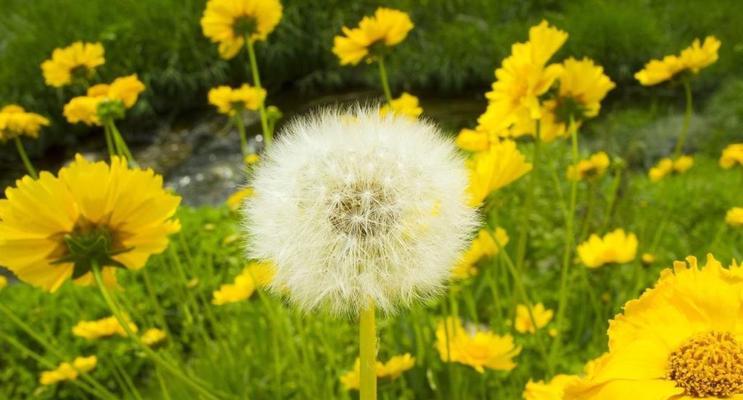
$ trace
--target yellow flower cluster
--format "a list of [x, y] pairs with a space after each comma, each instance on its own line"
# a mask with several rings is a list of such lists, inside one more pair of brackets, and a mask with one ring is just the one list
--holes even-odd
[[[375, 371], [377, 378], [389, 378], [393, 380], [400, 376], [404, 372], [413, 368], [415, 364], [415, 358], [408, 353], [402, 355], [394, 356], [385, 363], [376, 360]], [[354, 364], [353, 369], [343, 374], [339, 379], [346, 390], [358, 390], [360, 385], [360, 360], [357, 358]]]
[[0, 200], [0, 263], [15, 273], [19, 279], [48, 291], [55, 291], [70, 277], [83, 284], [92, 282], [91, 263], [96, 262], [103, 270], [103, 275], [110, 282], [116, 268], [141, 269], [151, 255], [162, 252], [168, 246], [168, 235], [179, 231], [180, 223], [173, 217], [180, 201], [180, 197], [167, 193], [163, 188], [162, 177], [150, 170], [130, 169], [123, 158], [113, 157], [110, 165], [103, 162], [91, 162], [77, 154], [74, 162], [60, 170], [58, 176], [43, 171], [37, 181], [27, 176], [17, 181], [17, 187], [10, 187], [5, 190], [6, 199]]
[[588, 159], [580, 160], [577, 164], [569, 166], [567, 170], [567, 178], [575, 181], [586, 180], [603, 176], [607, 169], [610, 163], [609, 157], [605, 152], [601, 151], [591, 155]]
[[618, 229], [601, 237], [595, 234], [591, 235], [588, 240], [580, 244], [577, 249], [578, 256], [583, 264], [589, 268], [597, 268], [606, 264], [613, 263], [621, 264], [630, 262], [635, 259], [637, 251], [638, 243], [636, 235], [632, 233], [627, 234], [623, 229]]
[[635, 78], [644, 86], [652, 86], [666, 81], [685, 71], [690, 71], [696, 75], [702, 69], [716, 62], [718, 58], [718, 51], [721, 45], [720, 41], [713, 36], [707, 36], [702, 44], [698, 38], [694, 40], [690, 47], [686, 48], [678, 55], [669, 55], [660, 60], [655, 59], [648, 62], [643, 69], [639, 71], [635, 74]]
[[473, 158], [469, 160], [470, 178], [469, 183], [470, 205], [479, 206], [493, 192], [505, 186], [532, 170], [532, 164], [526, 162], [525, 156], [518, 150], [515, 142], [510, 140], [504, 140], [491, 144], [488, 149], [474, 154]]
[[241, 301], [249, 298], [257, 288], [264, 287], [270, 284], [276, 271], [272, 263], [266, 262], [250, 262], [244, 269], [235, 279], [233, 283], [221, 285], [219, 289], [213, 292], [212, 304], [221, 305]]
[[[101, 125], [108, 118], [115, 119], [123, 117], [124, 110], [133, 107], [139, 96], [145, 89], [144, 84], [138, 79], [137, 74], [118, 78], [109, 84], [99, 84], [89, 87], [85, 96], [78, 96], [71, 99], [64, 107], [63, 113], [69, 123], [83, 123], [87, 125]], [[103, 104], [110, 104], [112, 110], [104, 110]]]
[[238, 211], [246, 199], [252, 197], [254, 194], [254, 189], [251, 187], [246, 187], [239, 190], [228, 197], [226, 204], [230, 210], [234, 211]]
[[743, 207], [734, 207], [727, 211], [725, 221], [728, 225], [736, 227], [743, 227]]
[[[531, 314], [530, 316], [529, 309], [526, 305], [520, 304], [516, 308], [516, 314], [514, 322], [514, 327], [518, 333], [529, 333], [534, 334], [537, 330], [542, 328], [548, 324], [552, 319], [554, 314], [553, 310], [546, 309], [542, 303], [538, 303], [532, 307]], [[534, 321], [531, 320], [533, 315]]]
[[[722, 168], [727, 169], [733, 168], [737, 164], [743, 167], [743, 143], [735, 143], [727, 146], [723, 151], [719, 160], [719, 164]], [[0, 127], [2, 126], [0, 122]]]
[[103, 45], [99, 43], [91, 43], [75, 42], [67, 47], [55, 49], [50, 59], [43, 62], [41, 67], [46, 84], [55, 87], [62, 87], [70, 84], [78, 80], [82, 80], [85, 84], [87, 79], [91, 78], [96, 68], [104, 64], [105, 62]]
[[734, 265], [725, 269], [712, 255], [708, 255], [705, 267], [700, 268], [695, 257], [687, 257], [686, 262], [676, 261], [671, 269], [664, 270], [653, 288], [645, 291], [640, 298], [625, 304], [623, 313], [614, 318], [608, 326], [609, 351], [586, 368], [585, 376], [565, 388], [565, 400], [616, 400], [632, 398], [643, 392], [649, 398], [662, 400], [681, 399], [738, 399], [743, 392], [743, 327], [740, 323], [740, 312], [743, 308], [743, 267]]
[[97, 364], [97, 356], [90, 356], [88, 357], [78, 357], [74, 359], [72, 363], [66, 362], [61, 363], [56, 369], [42, 372], [40, 376], [39, 383], [42, 385], [52, 385], [64, 381], [76, 380], [80, 374], [84, 374], [94, 369]]
[[511, 335], [500, 336], [488, 331], [474, 327], [466, 329], [457, 317], [449, 317], [437, 325], [436, 332], [436, 347], [442, 360], [446, 362], [457, 362], [471, 367], [482, 374], [486, 368], [505, 371], [509, 371], [517, 366], [512, 359], [521, 352], [521, 348], [515, 345]]
[[283, 9], [279, 0], [209, 0], [200, 22], [203, 34], [213, 42], [217, 43], [220, 56], [225, 59], [230, 59], [237, 55], [245, 43], [246, 38], [252, 43], [265, 40], [281, 20]]
[[487, 229], [481, 229], [475, 239], [471, 242], [470, 246], [464, 253], [453, 269], [452, 274], [452, 279], [466, 279], [477, 275], [478, 271], [476, 264], [479, 260], [485, 257], [491, 257], [497, 254], [501, 247], [504, 247], [509, 241], [509, 237], [506, 231], [500, 227], [496, 227], [492, 233]]
[[37, 138], [41, 127], [49, 125], [49, 120], [42, 116], [34, 113], [28, 112], [20, 106], [16, 105], [5, 105], [0, 111], [0, 142], [15, 138], [21, 135], [25, 135], [33, 138]]
[[380, 109], [380, 114], [384, 116], [391, 112], [395, 114], [408, 117], [413, 119], [417, 119], [422, 114], [423, 110], [419, 104], [419, 100], [417, 97], [406, 92], [403, 92], [400, 97], [392, 100]]
[[579, 378], [574, 375], [568, 375], [560, 374], [553, 377], [550, 381], [546, 383], [543, 381], [536, 381], [529, 380], [526, 385], [523, 394], [523, 400], [564, 400], [564, 393], [565, 387], [576, 382]]
[[151, 347], [156, 345], [162, 342], [167, 338], [167, 334], [162, 330], [155, 328], [150, 328], [143, 333], [141, 337], [142, 342], [146, 345]]
[[375, 12], [374, 16], [364, 16], [357, 28], [342, 27], [343, 36], [335, 36], [332, 52], [339, 58], [341, 65], [355, 65], [365, 59], [369, 61], [387, 48], [395, 46], [404, 40], [409, 32], [414, 26], [408, 14], [398, 10], [380, 7]]
[[649, 170], [648, 175], [649, 179], [653, 182], [658, 182], [671, 173], [681, 174], [687, 171], [693, 166], [694, 160], [692, 156], [685, 155], [679, 157], [675, 160], [668, 158], [663, 158], [653, 167]]
[[241, 86], [234, 89], [228, 86], [221, 86], [211, 89], [208, 94], [208, 98], [209, 102], [216, 107], [220, 113], [232, 116], [243, 110], [257, 110], [265, 100], [266, 93], [265, 89], [251, 86], [246, 83]]
[[[126, 337], [127, 334], [124, 328], [114, 316], [110, 316], [102, 319], [89, 321], [79, 321], [72, 329], [73, 335], [89, 340], [93, 340], [116, 335]], [[138, 329], [136, 325], [132, 322], [129, 322], [129, 327], [132, 332], [136, 333]]]

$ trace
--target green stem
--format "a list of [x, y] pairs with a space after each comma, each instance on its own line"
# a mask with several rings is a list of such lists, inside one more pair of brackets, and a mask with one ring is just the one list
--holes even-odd
[[22, 142], [19, 136], [15, 136], [14, 139], [17, 150], [21, 159], [27, 171], [32, 178], [37, 179], [38, 177], [37, 173], [29, 159]]
[[688, 132], [691, 118], [693, 110], [692, 98], [692, 94], [689, 79], [683, 79], [684, 92], [685, 90], [686, 107], [683, 122], [682, 129], [677, 141], [674, 151], [674, 159], [677, 159], [682, 153], [685, 142]]
[[109, 120], [107, 123], [109, 127], [114, 143], [117, 149], [120, 156], [122, 155], [127, 158], [128, 161], [131, 165], [136, 166], [138, 165], [120, 133], [115, 124], [113, 120]]
[[[262, 88], [260, 78], [255, 52], [253, 42], [246, 35], [245, 40], [247, 47], [250, 62], [250, 66], [254, 85], [257, 88]], [[267, 149], [271, 147], [273, 139], [273, 132], [269, 129], [266, 109], [264, 100], [259, 107], [260, 118], [262, 130], [265, 141], [265, 148]]]
[[241, 150], [244, 157], [248, 155], [248, 142], [244, 122], [241, 113], [237, 112], [234, 117], [235, 123], [237, 127], [240, 136], [241, 146]]
[[95, 280], [104, 300], [112, 313], [124, 330], [131, 341], [155, 363], [162, 367], [175, 377], [196, 391], [205, 398], [213, 400], [218, 400], [218, 398], [208, 390], [202, 386], [202, 384], [187, 376], [181, 369], [167, 361], [159, 354], [143, 343], [140, 337], [135, 334], [132, 330], [127, 319], [126, 319], [105, 285], [101, 273], [101, 269], [95, 260], [92, 263], [92, 270]]
[[621, 182], [622, 174], [622, 168], [617, 169], [615, 177], [610, 190], [610, 196], [607, 205], [605, 213], [604, 221], [602, 230], [606, 230], [609, 226], [611, 222], [614, 208], [616, 201], [619, 188]]
[[109, 158], [111, 158], [117, 153], [114, 149], [113, 143], [108, 123], [104, 124], [104, 134], [106, 142], [107, 148], [109, 154]]
[[535, 189], [538, 178], [536, 175], [540, 160], [540, 150], [541, 144], [540, 131], [541, 129], [539, 120], [536, 120], [533, 156], [533, 167], [529, 177], [529, 185], [524, 205], [522, 212], [516, 254], [516, 267], [521, 272], [525, 260], [526, 250], [528, 239], [529, 221], [529, 217], [532, 211], [535, 195]]
[[372, 301], [368, 307], [361, 311], [359, 326], [360, 364], [360, 400], [377, 400], [377, 395], [376, 359], [377, 353], [377, 344], [375, 314], [375, 307]]
[[381, 56], [377, 58], [377, 61], [379, 68], [380, 79], [387, 102], [391, 104], [392, 98], [391, 91], [389, 86], [388, 77], [385, 66], [384, 60], [385, 59]]
[[[567, 213], [565, 243], [563, 254], [562, 266], [560, 275], [560, 285], [558, 303], [558, 308], [556, 318], [556, 325], [558, 329], [559, 335], [553, 342], [550, 358], [554, 357], [558, 353], [561, 342], [561, 338], [564, 328], [563, 323], [567, 298], [568, 269], [570, 265], [573, 247], [574, 247], [574, 229], [575, 211], [577, 199], [577, 180], [571, 180], [571, 193], [569, 207]], [[579, 161], [577, 132], [576, 129], [571, 129], [572, 164], [576, 165]], [[572, 120], [570, 126], [573, 126]]]

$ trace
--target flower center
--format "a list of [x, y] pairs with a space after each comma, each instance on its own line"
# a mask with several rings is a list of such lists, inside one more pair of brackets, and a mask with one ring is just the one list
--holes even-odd
[[374, 182], [354, 182], [335, 193], [330, 199], [332, 211], [329, 217], [330, 222], [336, 231], [361, 239], [373, 237], [388, 232], [397, 218], [397, 214], [391, 205], [392, 201], [391, 195], [381, 184]]
[[579, 100], [572, 97], [562, 97], [557, 99], [557, 105], [555, 112], [557, 122], [560, 122], [566, 124], [570, 122], [571, 118], [575, 121], [579, 121], [584, 119], [585, 109], [584, 105]]
[[66, 254], [56, 260], [52, 263], [74, 263], [73, 275], [73, 279], [78, 278], [90, 272], [94, 265], [99, 267], [108, 266], [120, 267], [124, 268], [125, 266], [119, 262], [110, 257], [129, 251], [131, 249], [122, 249], [118, 243], [115, 236], [108, 227], [92, 223], [82, 218], [75, 226], [72, 232], [65, 235], [63, 239], [66, 246]]
[[686, 395], [698, 398], [715, 397], [726, 398], [736, 394], [743, 394], [743, 343], [738, 342], [731, 333], [713, 331], [698, 335], [688, 340], [670, 355], [668, 367], [668, 378], [676, 382], [677, 386], [685, 390]]
[[233, 32], [236, 37], [244, 37], [252, 34], [256, 32], [257, 26], [256, 20], [254, 18], [247, 16], [242, 16], [235, 19], [233, 23]]

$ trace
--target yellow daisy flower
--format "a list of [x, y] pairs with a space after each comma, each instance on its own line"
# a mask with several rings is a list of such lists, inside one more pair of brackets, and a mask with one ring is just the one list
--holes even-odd
[[55, 49], [50, 59], [43, 62], [41, 67], [46, 84], [55, 87], [61, 87], [73, 83], [76, 79], [81, 79], [85, 80], [91, 78], [94, 70], [105, 62], [103, 45], [99, 43], [91, 43], [75, 42], [67, 47]]
[[408, 14], [398, 10], [380, 7], [375, 12], [374, 16], [365, 16], [360, 22], [357, 28], [342, 27], [343, 36], [334, 36], [333, 52], [340, 60], [341, 65], [355, 65], [366, 58], [368, 60], [377, 55], [376, 52], [395, 46], [404, 40], [409, 32], [414, 26]]
[[254, 189], [251, 187], [246, 187], [241, 189], [230, 195], [226, 202], [229, 209], [233, 211], [238, 211], [246, 199], [252, 197], [254, 194]]
[[250, 262], [244, 269], [235, 279], [233, 283], [221, 285], [219, 289], [213, 292], [212, 304], [217, 305], [222, 305], [241, 301], [249, 298], [257, 288], [268, 286], [271, 282], [275, 273], [275, 269], [272, 263], [266, 262]]
[[179, 231], [181, 225], [174, 217], [180, 198], [165, 191], [162, 186], [162, 178], [151, 170], [130, 169], [123, 158], [113, 157], [110, 165], [103, 162], [90, 162], [77, 154], [73, 163], [60, 170], [58, 176], [43, 171], [37, 181], [27, 176], [5, 191], [6, 199], [0, 200], [0, 263], [15, 273], [19, 279], [48, 291], [55, 291], [70, 277], [81, 283], [92, 283], [91, 267], [94, 263], [103, 268], [104, 277], [112, 274], [115, 268], [139, 269], [144, 267], [150, 255], [161, 253], [168, 245], [168, 235]]
[[167, 335], [165, 331], [155, 328], [150, 328], [143, 333], [141, 337], [142, 342], [146, 345], [151, 347], [156, 345], [160, 343], [166, 339]]
[[[385, 363], [376, 360], [375, 371], [377, 378], [389, 378], [393, 380], [400, 376], [404, 372], [414, 367], [415, 363], [415, 358], [408, 353], [402, 355], [394, 356]], [[358, 390], [360, 385], [360, 360], [357, 358], [352, 369], [344, 373], [340, 378], [341, 383], [346, 390]]]
[[621, 264], [630, 262], [635, 259], [638, 243], [636, 235], [632, 233], [627, 234], [623, 229], [617, 229], [614, 231], [606, 234], [602, 238], [595, 234], [591, 235], [588, 240], [580, 244], [577, 249], [578, 256], [583, 264], [589, 268], [597, 268], [606, 264], [611, 263]]
[[257, 110], [264, 101], [267, 92], [261, 88], [253, 87], [247, 84], [244, 84], [238, 88], [234, 89], [228, 86], [221, 86], [211, 89], [208, 94], [209, 103], [215, 106], [220, 113], [232, 116], [243, 110]]
[[573, 383], [579, 379], [576, 375], [568, 375], [560, 374], [553, 377], [549, 382], [529, 380], [525, 387], [523, 394], [523, 400], [563, 400], [565, 387]]
[[460, 131], [455, 140], [455, 144], [460, 148], [466, 151], [475, 152], [486, 151], [492, 144], [500, 141], [501, 137], [493, 132], [480, 129], [473, 129], [465, 128]]
[[491, 257], [497, 254], [500, 248], [506, 245], [509, 241], [509, 237], [506, 231], [500, 227], [496, 227], [493, 233], [486, 229], [481, 229], [476, 237], [471, 243], [469, 249], [465, 252], [452, 270], [452, 278], [457, 279], [466, 279], [471, 277], [477, 275], [478, 271], [475, 265], [478, 261], [484, 257]]
[[505, 186], [521, 177], [532, 169], [532, 164], [526, 162], [526, 158], [518, 149], [515, 142], [510, 140], [505, 140], [492, 144], [488, 150], [476, 153], [469, 162], [470, 176], [469, 189], [471, 206], [478, 206], [485, 200], [490, 193]]
[[283, 9], [279, 0], [209, 0], [200, 22], [203, 34], [213, 42], [219, 44], [219, 53], [222, 58], [227, 59], [233, 58], [245, 44], [245, 38], [253, 42], [266, 40], [267, 36], [272, 32], [281, 20]]
[[743, 207], [734, 207], [727, 211], [725, 221], [728, 225], [736, 227], [743, 227]]
[[683, 50], [678, 56], [674, 55], [665, 56], [662, 60], [652, 60], [647, 63], [643, 69], [635, 74], [635, 78], [644, 86], [652, 86], [666, 81], [671, 79], [681, 72], [688, 70], [695, 74], [701, 70], [717, 61], [718, 57], [718, 51], [721, 45], [720, 41], [713, 36], [707, 36], [702, 44], [698, 38], [694, 40], [691, 46]]
[[546, 309], [542, 303], [538, 303], [532, 307], [532, 314], [536, 323], [536, 330], [533, 323], [527, 305], [518, 304], [516, 308], [516, 314], [514, 322], [514, 327], [518, 333], [530, 333], [534, 334], [539, 329], [547, 325], [552, 319], [554, 314], [553, 310]]
[[0, 111], [0, 141], [5, 141], [19, 136], [24, 135], [34, 138], [38, 138], [39, 133], [42, 126], [49, 126], [49, 120], [41, 115], [29, 112], [20, 106], [12, 104], [3, 107]]
[[415, 119], [421, 115], [423, 111], [419, 104], [419, 100], [417, 97], [406, 92], [403, 92], [401, 96], [391, 101], [390, 104], [384, 105], [380, 110], [380, 114], [384, 116], [391, 112], [395, 113], [395, 114], [409, 117]]
[[647, 86], [655, 85], [671, 79], [678, 73], [683, 70], [684, 66], [680, 58], [674, 55], [669, 55], [660, 60], [652, 60], [647, 63], [643, 69], [637, 72], [634, 76], [642, 85]]
[[137, 74], [116, 78], [111, 84], [98, 84], [88, 88], [86, 95], [72, 98], [64, 107], [63, 114], [70, 123], [83, 123], [87, 125], [101, 125], [106, 118], [118, 119], [123, 118], [125, 110], [133, 107], [139, 96], [145, 89], [144, 84], [138, 79]]
[[719, 163], [720, 166], [725, 169], [729, 169], [737, 164], [743, 166], [743, 143], [729, 144], [723, 151], [720, 158]]
[[442, 360], [446, 362], [454, 362], [473, 367], [476, 371], [483, 373], [485, 368], [505, 371], [509, 371], [517, 366], [512, 359], [521, 352], [521, 348], [514, 344], [513, 337], [509, 335], [499, 336], [489, 331], [476, 328], [466, 330], [459, 319], [455, 317], [450, 317], [438, 323], [436, 330], [436, 347]]
[[580, 160], [577, 164], [569, 166], [567, 170], [567, 178], [575, 181], [591, 179], [603, 176], [607, 169], [610, 163], [608, 155], [603, 151], [592, 154], [588, 159]]
[[97, 364], [97, 356], [90, 356], [88, 357], [78, 357], [74, 359], [72, 363], [64, 362], [59, 365], [56, 369], [42, 372], [40, 376], [39, 383], [43, 385], [50, 385], [58, 383], [62, 381], [76, 380], [79, 375], [89, 372], [95, 368]]
[[693, 166], [694, 160], [692, 156], [685, 155], [679, 157], [675, 160], [668, 158], [661, 159], [655, 166], [650, 169], [648, 174], [649, 178], [652, 182], [658, 182], [670, 174], [674, 173], [681, 174], [689, 170]]
[[739, 266], [724, 268], [712, 255], [708, 255], [705, 268], [699, 268], [696, 257], [687, 257], [686, 262], [676, 261], [672, 269], [665, 269], [653, 288], [645, 291], [639, 299], [626, 302], [623, 313], [614, 318], [609, 325], [609, 352], [596, 361], [583, 378], [565, 388], [565, 399], [572, 400], [594, 399], [599, 400], [618, 400], [638, 397], [657, 400], [736, 399], [743, 397], [743, 326], [740, 322], [743, 308], [743, 269]]
[[480, 130], [490, 131], [505, 135], [518, 136], [534, 133], [534, 121], [542, 118], [542, 109], [539, 97], [546, 93], [561, 73], [563, 67], [558, 64], [547, 65], [548, 61], [567, 40], [568, 34], [551, 26], [545, 20], [530, 29], [528, 42], [513, 44], [511, 55], [505, 59], [495, 73], [496, 79], [492, 86], [492, 90], [486, 94], [490, 104], [486, 111], [478, 120]]
[[643, 264], [648, 265], [655, 263], [656, 259], [655, 255], [651, 253], [643, 253], [641, 257], [641, 260]]
[[244, 160], [243, 160], [246, 165], [252, 165], [256, 164], [260, 161], [260, 157], [258, 154], [252, 153], [244, 157]]
[[[102, 319], [90, 321], [79, 321], [72, 329], [73, 335], [90, 340], [94, 340], [115, 335], [126, 337], [127, 334], [124, 328], [114, 316], [110, 316]], [[132, 322], [129, 322], [129, 327], [132, 332], [136, 333], [138, 329], [136, 325]]]
[[707, 36], [702, 44], [699, 39], [694, 39], [690, 47], [683, 50], [680, 55], [680, 58], [685, 68], [689, 69], [692, 73], [696, 74], [702, 69], [714, 63], [718, 60], [718, 51], [721, 45], [721, 42], [713, 36]]

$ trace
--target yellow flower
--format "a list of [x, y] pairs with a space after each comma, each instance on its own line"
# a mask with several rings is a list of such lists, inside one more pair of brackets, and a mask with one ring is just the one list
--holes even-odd
[[150, 328], [143, 333], [141, 337], [143, 343], [148, 346], [155, 346], [163, 341], [167, 338], [167, 334], [162, 330], [155, 328]]
[[574, 125], [571, 129], [577, 129], [577, 125], [582, 121], [597, 116], [600, 109], [600, 102], [615, 85], [608, 76], [603, 73], [603, 68], [587, 58], [580, 60], [569, 58], [563, 62], [558, 79], [559, 83], [557, 94], [554, 98], [544, 102], [542, 122], [540, 128], [540, 135], [541, 139], [548, 142], [556, 138], [565, 136], [569, 133], [567, 124], [572, 120]]
[[656, 260], [656, 258], [654, 254], [650, 253], [643, 253], [641, 257], [641, 259], [642, 263], [646, 265], [650, 265], [654, 263]]
[[616, 230], [607, 234], [602, 238], [595, 234], [592, 234], [587, 241], [580, 244], [577, 249], [578, 255], [583, 264], [589, 268], [596, 268], [609, 263], [617, 263], [619, 264], [631, 262], [635, 258], [637, 250], [638, 242], [636, 235], [632, 233], [626, 234], [624, 230], [620, 229]]
[[718, 51], [721, 44], [714, 36], [709, 36], [705, 38], [703, 45], [699, 39], [695, 39], [690, 47], [683, 50], [678, 56], [674, 55], [665, 56], [662, 60], [652, 60], [647, 63], [643, 69], [635, 74], [635, 78], [644, 86], [651, 86], [671, 79], [678, 74], [684, 71], [688, 70], [695, 74], [718, 60]]
[[[91, 321], [79, 321], [72, 329], [73, 335], [86, 339], [91, 340], [117, 335], [124, 337], [127, 336], [125, 329], [113, 315], [109, 317]], [[138, 329], [136, 325], [132, 322], [129, 322], [129, 327], [132, 332], [136, 333]]]
[[44, 61], [41, 66], [45, 81], [47, 85], [55, 87], [61, 87], [69, 84], [78, 79], [86, 80], [91, 77], [96, 67], [104, 64], [104, 49], [101, 43], [91, 43], [75, 42], [67, 47], [55, 49], [52, 54], [51, 59]]
[[70, 277], [83, 284], [92, 282], [91, 268], [93, 263], [103, 268], [104, 279], [110, 281], [115, 269], [122, 267], [135, 270], [144, 267], [150, 255], [161, 253], [168, 245], [168, 235], [179, 231], [180, 223], [173, 217], [180, 201], [180, 197], [167, 193], [162, 187], [162, 177], [150, 170], [130, 169], [124, 159], [115, 156], [109, 165], [103, 162], [89, 162], [78, 154], [70, 165], [61, 169], [57, 177], [45, 171], [35, 180], [27, 176], [17, 181], [17, 186], [5, 189], [6, 199], [0, 201], [0, 263], [15, 273], [19, 279], [48, 291], [55, 291]]
[[492, 90], [485, 95], [490, 103], [485, 113], [477, 120], [482, 129], [500, 134], [507, 130], [511, 131], [503, 135], [518, 136], [534, 133], [534, 121], [541, 118], [542, 110], [539, 97], [546, 93], [561, 73], [563, 67], [558, 64], [547, 65], [548, 61], [567, 40], [568, 34], [551, 26], [545, 21], [530, 28], [528, 42], [513, 44], [511, 55], [505, 59], [495, 73], [496, 79], [492, 86]]
[[247, 155], [244, 159], [244, 163], [247, 165], [253, 165], [259, 162], [260, 160], [260, 156], [254, 153], [252, 153]]
[[721, 45], [721, 42], [713, 36], [707, 36], [702, 44], [699, 39], [694, 39], [690, 47], [683, 50], [680, 55], [680, 58], [685, 68], [690, 70], [695, 74], [699, 72], [702, 69], [714, 63], [718, 60], [718, 51]]
[[[376, 360], [375, 369], [375, 373], [378, 378], [382, 378], [387, 377], [393, 380], [400, 376], [404, 372], [414, 367], [415, 363], [415, 358], [408, 353], [402, 355], [394, 356], [385, 363]], [[352, 369], [344, 373], [340, 378], [341, 383], [346, 390], [358, 390], [360, 385], [360, 360], [357, 358]]]
[[560, 374], [555, 376], [547, 383], [541, 380], [536, 382], [529, 380], [525, 387], [523, 394], [523, 400], [563, 400], [565, 386], [575, 383], [579, 378], [574, 375], [568, 375]]
[[743, 143], [729, 144], [723, 151], [719, 161], [720, 166], [725, 169], [730, 169], [736, 164], [743, 166]]
[[595, 361], [584, 377], [565, 388], [566, 400], [621, 400], [638, 397], [657, 400], [738, 399], [743, 395], [743, 326], [740, 322], [743, 308], [743, 269], [739, 266], [723, 267], [712, 255], [708, 255], [706, 267], [698, 268], [696, 257], [687, 257], [686, 262], [676, 261], [672, 269], [664, 270], [654, 288], [645, 291], [640, 297], [625, 304], [623, 313], [614, 318], [609, 325], [608, 353]]
[[249, 298], [257, 288], [268, 286], [271, 282], [275, 273], [275, 269], [272, 263], [266, 262], [250, 262], [244, 269], [235, 279], [233, 283], [221, 285], [219, 289], [213, 292], [212, 304], [217, 305], [222, 305], [241, 301]]
[[690, 169], [693, 165], [694, 160], [692, 156], [681, 156], [675, 160], [668, 158], [661, 159], [655, 166], [650, 169], [648, 174], [649, 178], [652, 182], [657, 182], [673, 172], [680, 174], [685, 172]]
[[509, 237], [506, 231], [500, 227], [496, 227], [493, 235], [489, 230], [485, 229], [480, 230], [477, 237], [473, 240], [468, 250], [462, 256], [452, 271], [452, 278], [457, 279], [465, 279], [477, 275], [478, 271], [475, 265], [482, 257], [491, 257], [497, 254], [500, 248], [506, 245], [509, 241]]
[[341, 65], [355, 65], [367, 57], [375, 57], [374, 48], [381, 44], [386, 47], [391, 47], [397, 45], [405, 39], [408, 33], [414, 26], [408, 14], [402, 11], [380, 7], [372, 17], [366, 16], [361, 20], [357, 28], [342, 27], [343, 36], [334, 36], [333, 52], [340, 60]]
[[567, 178], [576, 181], [589, 179], [603, 176], [607, 169], [610, 163], [608, 155], [604, 151], [595, 153], [588, 158], [580, 161], [575, 165], [569, 166], [567, 170]]
[[508, 335], [502, 336], [496, 335], [491, 332], [474, 327], [466, 331], [460, 320], [454, 317], [450, 317], [438, 323], [436, 330], [436, 346], [442, 361], [459, 363], [473, 367], [478, 372], [483, 373], [485, 368], [507, 371], [512, 370], [516, 365], [512, 359], [520, 353], [521, 348], [514, 345], [512, 336]]
[[380, 110], [380, 114], [384, 116], [391, 112], [395, 113], [395, 114], [409, 117], [415, 119], [419, 117], [422, 114], [423, 110], [419, 105], [419, 100], [417, 97], [405, 92], [403, 92], [400, 97], [392, 100], [389, 105], [384, 105]]
[[727, 211], [725, 221], [728, 225], [736, 227], [743, 227], [743, 207], [734, 207]]
[[203, 34], [213, 42], [219, 44], [219, 53], [222, 58], [227, 59], [233, 58], [245, 44], [245, 36], [252, 43], [265, 40], [278, 24], [281, 19], [283, 10], [279, 0], [209, 0], [200, 22]]
[[[144, 84], [138, 79], [137, 74], [118, 78], [109, 84], [98, 84], [88, 88], [86, 95], [72, 98], [64, 107], [63, 113], [69, 123], [76, 123], [81, 122], [87, 125], [101, 125], [101, 121], [107, 118], [122, 118], [125, 110], [134, 106], [139, 96], [145, 89]], [[104, 114], [100, 115], [103, 110]]]
[[253, 87], [244, 83], [241, 87], [234, 89], [227, 86], [221, 86], [211, 89], [208, 94], [209, 103], [215, 106], [220, 113], [232, 116], [243, 110], [257, 110], [264, 101], [266, 94], [265, 89]]
[[229, 209], [233, 211], [238, 211], [246, 199], [252, 197], [254, 193], [254, 189], [251, 187], [246, 187], [241, 189], [229, 196], [226, 202]]
[[542, 303], [538, 303], [532, 307], [532, 314], [536, 323], [536, 329], [533, 323], [527, 305], [518, 304], [516, 308], [516, 315], [514, 323], [514, 326], [517, 332], [522, 333], [536, 333], [536, 330], [545, 326], [552, 320], [554, 314], [552, 310], [546, 309]]
[[25, 109], [17, 105], [5, 105], [0, 111], [0, 141], [4, 141], [21, 135], [25, 135], [33, 138], [37, 138], [41, 127], [49, 125], [49, 120], [41, 115], [25, 111]]
[[2, 289], [6, 287], [8, 283], [8, 281], [6, 277], [2, 275], [0, 275], [0, 289]]
[[456, 145], [461, 149], [472, 152], [478, 152], [487, 150], [492, 144], [500, 141], [500, 136], [494, 133], [483, 130], [465, 128], [460, 131], [455, 140]]
[[73, 360], [72, 364], [65, 362], [61, 363], [56, 369], [42, 372], [39, 381], [41, 385], [51, 385], [63, 381], [72, 380], [76, 380], [80, 373], [86, 373], [94, 369], [97, 364], [97, 356], [90, 356], [88, 357], [78, 357]]
[[532, 169], [532, 164], [526, 162], [525, 156], [518, 150], [514, 141], [504, 140], [497, 143], [492, 144], [488, 150], [476, 153], [469, 163], [470, 175], [469, 190], [470, 196], [470, 205], [475, 206], [480, 205], [490, 193], [503, 187], [521, 177]]

